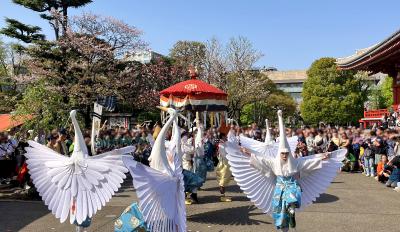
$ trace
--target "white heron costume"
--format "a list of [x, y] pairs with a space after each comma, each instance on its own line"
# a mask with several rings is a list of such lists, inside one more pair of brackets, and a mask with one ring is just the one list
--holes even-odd
[[275, 142], [274, 141], [272, 138], [269, 126], [268, 119], [265, 119], [266, 127], [266, 134], [264, 143], [267, 145], [271, 145]]
[[193, 161], [193, 172], [201, 178], [203, 179], [203, 183], [206, 182], [207, 174], [207, 166], [205, 160], [204, 139], [204, 129], [202, 124], [198, 121], [196, 121], [196, 129], [197, 131], [194, 140], [195, 146], [195, 151]]
[[[251, 201], [266, 214], [272, 214], [277, 229], [287, 230], [290, 226], [295, 228], [294, 217], [294, 208], [304, 208], [309, 205], [326, 190], [337, 174], [347, 151], [342, 149], [333, 152], [329, 154], [329, 158], [325, 159], [327, 154], [319, 154], [295, 159], [290, 152], [291, 148], [286, 137], [282, 116], [282, 112], [278, 111], [280, 138], [279, 146], [274, 145], [266, 147], [259, 144], [256, 147], [248, 144], [252, 156], [244, 155], [239, 146], [229, 142], [226, 143], [227, 157], [231, 166], [231, 170], [237, 183]], [[282, 153], [287, 155], [287, 159], [285, 162], [281, 157]]]
[[[167, 232], [182, 232], [186, 231], [186, 218], [185, 201], [184, 184], [182, 171], [182, 167], [180, 137], [180, 130], [177, 124], [178, 113], [175, 109], [159, 107], [168, 112], [170, 116], [168, 120], [161, 130], [156, 139], [149, 159], [150, 163], [150, 167], [141, 164], [128, 157], [124, 157], [123, 161], [128, 168], [133, 178], [133, 184], [136, 190], [137, 195], [139, 199], [139, 208], [147, 227], [148, 231]], [[165, 145], [166, 135], [169, 128], [173, 123], [173, 136], [168, 146], [169, 153], [167, 157], [167, 150]]]
[[131, 146], [115, 150], [91, 157], [88, 156], [88, 151], [76, 118], [76, 111], [74, 110], [69, 113], [75, 130], [74, 149], [71, 157], [64, 156], [34, 141], [28, 141], [30, 147], [26, 148], [26, 154], [29, 171], [34, 184], [42, 199], [54, 215], [59, 218], [61, 223], [65, 221], [69, 215], [71, 224], [75, 223], [82, 224], [85, 220], [94, 216], [112, 197], [116, 191], [120, 188], [124, 178], [126, 177], [124, 173], [129, 172], [122, 163], [121, 155], [133, 152], [135, 148]]

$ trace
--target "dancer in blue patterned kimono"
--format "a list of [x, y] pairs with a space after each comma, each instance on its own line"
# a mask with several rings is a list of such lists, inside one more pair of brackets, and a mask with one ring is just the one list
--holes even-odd
[[252, 142], [246, 141], [246, 147], [239, 147], [236, 143], [226, 142], [227, 157], [233, 174], [237, 183], [252, 202], [265, 213], [271, 214], [277, 230], [284, 231], [288, 231], [290, 227], [294, 229], [296, 225], [295, 218], [295, 210], [298, 208], [302, 209], [316, 200], [319, 195], [323, 193], [333, 180], [337, 174], [342, 164], [341, 162], [346, 154], [346, 150], [340, 150], [333, 152], [298, 158], [294, 158], [285, 134], [285, 128], [283, 123], [282, 112], [278, 111], [280, 138], [279, 142], [268, 145], [264, 143], [256, 141]]
[[124, 210], [124, 211], [119, 218], [115, 221], [114, 226], [114, 232], [145, 232], [149, 231], [143, 218], [143, 215], [140, 210], [137, 203], [135, 202], [134, 202]]

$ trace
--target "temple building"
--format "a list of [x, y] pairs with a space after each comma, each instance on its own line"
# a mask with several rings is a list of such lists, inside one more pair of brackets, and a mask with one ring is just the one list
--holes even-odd
[[[372, 74], [383, 72], [393, 78], [393, 99], [394, 104], [393, 109], [398, 111], [398, 105], [400, 105], [400, 31], [398, 31], [393, 34], [381, 42], [367, 48], [356, 51], [356, 53], [350, 56], [343, 58], [338, 58], [337, 63], [338, 67], [343, 70], [357, 70], [368, 71]], [[385, 115], [389, 113], [387, 109], [381, 109], [383, 110], [368, 111], [364, 112], [364, 118], [359, 121], [365, 126], [371, 123], [378, 122]]]

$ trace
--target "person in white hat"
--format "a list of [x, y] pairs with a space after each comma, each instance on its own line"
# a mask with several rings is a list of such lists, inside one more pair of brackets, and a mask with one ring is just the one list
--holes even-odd
[[233, 143], [227, 142], [226, 145], [227, 156], [235, 180], [247, 196], [259, 208], [265, 213], [272, 214], [276, 228], [281, 231], [288, 231], [290, 227], [294, 229], [296, 225], [295, 218], [295, 208], [303, 208], [315, 201], [318, 196], [325, 191], [337, 174], [347, 151], [343, 149], [333, 152], [298, 158], [294, 158], [285, 134], [285, 128], [283, 123], [282, 112], [278, 111], [280, 138], [279, 145], [269, 147], [269, 152], [260, 154], [255, 151], [258, 149], [248, 149], [242, 148]]

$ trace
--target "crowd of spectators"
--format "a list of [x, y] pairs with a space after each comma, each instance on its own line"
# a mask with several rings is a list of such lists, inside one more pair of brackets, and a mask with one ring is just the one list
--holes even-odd
[[[354, 127], [333, 127], [325, 126], [317, 128], [306, 126], [300, 129], [287, 128], [286, 133], [287, 137], [298, 136], [298, 144], [294, 152], [297, 157], [305, 156], [342, 149], [348, 150], [346, 157], [343, 163], [342, 171], [354, 173], [361, 173], [368, 177], [372, 177], [376, 180], [383, 183], [388, 187], [393, 187], [396, 191], [400, 191], [398, 184], [400, 181], [400, 128], [389, 123], [383, 123], [381, 127], [375, 126], [371, 129], [362, 129]], [[252, 138], [256, 140], [263, 141], [266, 133], [255, 124], [245, 127], [236, 127], [236, 133]], [[273, 137], [279, 134], [277, 128], [272, 128], [271, 133]]]
[[[32, 186], [30, 180], [24, 155], [25, 151], [25, 147], [29, 146], [27, 141], [32, 140], [48, 147], [61, 155], [70, 156], [74, 148], [74, 133], [72, 128], [68, 129], [55, 129], [46, 133], [43, 131], [36, 132], [31, 130], [25, 132], [19, 131], [16, 137], [16, 130], [12, 130], [0, 133], [0, 185], [6, 185], [19, 186], [28, 189]], [[153, 130], [145, 126], [139, 125], [130, 130], [123, 127], [101, 128], [99, 135], [95, 141], [95, 154], [92, 154], [91, 143], [91, 130], [83, 130], [83, 136], [90, 156], [103, 153], [121, 147], [132, 145], [136, 147], [135, 153], [133, 155], [136, 160], [148, 164], [148, 160], [151, 150], [151, 144], [154, 140], [152, 136]]]
[[[300, 129], [286, 128], [287, 137], [298, 136], [298, 143], [294, 152], [297, 157], [307, 156], [329, 151], [333, 151], [340, 148], [347, 149], [348, 152], [341, 171], [355, 173], [362, 173], [368, 177], [372, 177], [388, 186], [398, 190], [397, 185], [400, 180], [400, 136], [398, 127], [389, 128], [379, 127], [364, 130], [354, 127], [331, 127], [327, 126], [317, 128], [306, 126]], [[14, 180], [17, 185], [29, 187], [29, 177], [23, 154], [24, 154], [28, 139], [34, 140], [63, 155], [70, 156], [73, 150], [74, 133], [72, 129], [51, 130], [45, 137], [42, 133], [27, 132], [17, 138], [14, 131], [0, 133], [0, 184], [8, 184]], [[85, 141], [90, 155], [99, 154], [118, 148], [131, 145], [137, 147], [133, 155], [136, 160], [148, 165], [148, 159], [154, 139], [161, 128], [159, 124], [152, 127], [139, 125], [130, 130], [123, 127], [101, 128], [98, 136], [95, 141], [95, 154], [91, 153], [91, 138], [89, 129], [83, 131]], [[218, 128], [213, 127], [205, 131], [204, 138], [205, 159], [213, 160], [215, 165], [217, 165], [219, 134]], [[246, 127], [236, 126], [235, 130], [237, 135], [241, 134], [259, 141], [265, 141], [265, 129], [259, 128], [255, 123]], [[271, 127], [271, 134], [274, 139], [279, 134], [277, 128]]]

